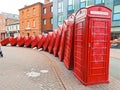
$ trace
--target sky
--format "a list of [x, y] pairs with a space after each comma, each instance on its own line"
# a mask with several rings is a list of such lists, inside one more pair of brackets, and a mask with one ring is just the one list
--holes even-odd
[[[0, 3], [0, 13], [3, 12], [5, 12], [15, 14], [19, 14], [19, 9], [23, 8], [25, 4], [26, 5], [30, 5], [33, 4], [37, 2], [42, 2], [43, 4], [44, 0], [1, 0]], [[49, 0], [51, 1], [53, 0]]]

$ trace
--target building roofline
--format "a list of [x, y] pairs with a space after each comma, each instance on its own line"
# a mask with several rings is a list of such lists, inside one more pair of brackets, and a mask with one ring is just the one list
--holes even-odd
[[28, 8], [37, 4], [43, 5], [43, 3], [39, 2], [32, 4], [24, 7], [20, 9], [19, 10], [19, 11], [22, 10], [26, 8]]
[[47, 2], [49, 3], [45, 3], [42, 5], [50, 4], [54, 3], [52, 2]]
[[19, 24], [19, 23], [18, 19], [17, 21], [9, 23], [5, 26], [7, 26]]
[[[3, 12], [1, 12], [0, 15], [2, 16], [6, 19], [20, 20], [19, 19], [19, 15], [11, 13]], [[12, 18], [11, 16], [12, 14]], [[16, 16], [17, 16], [17, 17], [16, 18]]]

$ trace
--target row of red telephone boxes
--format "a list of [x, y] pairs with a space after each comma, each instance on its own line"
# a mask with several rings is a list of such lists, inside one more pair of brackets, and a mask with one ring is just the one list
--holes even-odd
[[15, 45], [22, 46], [31, 47], [43, 48], [44, 50], [54, 54], [56, 56], [58, 56], [61, 61], [63, 61], [67, 69], [72, 69], [74, 70], [74, 74], [84, 85], [88, 85], [102, 83], [108, 83], [109, 81], [109, 58], [110, 38], [111, 18], [111, 10], [108, 8], [104, 6], [98, 5], [94, 6], [92, 6], [78, 10], [75, 14], [70, 15], [67, 20], [64, 20], [63, 24], [59, 26], [58, 27], [57, 29], [52, 32], [47, 33], [49, 34], [44, 34], [39, 36], [21, 37], [13, 38], [11, 37], [6, 39], [1, 42], [2, 45], [7, 45], [5, 44], [9, 43], [13, 46]]

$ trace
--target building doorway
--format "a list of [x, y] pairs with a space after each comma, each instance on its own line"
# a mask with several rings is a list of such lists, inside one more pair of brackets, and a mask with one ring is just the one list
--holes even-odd
[[28, 34], [27, 32], [27, 36], [30, 36], [29, 32]]

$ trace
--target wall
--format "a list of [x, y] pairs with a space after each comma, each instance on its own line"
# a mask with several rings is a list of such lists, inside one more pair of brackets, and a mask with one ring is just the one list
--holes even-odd
[[6, 38], [7, 38], [6, 27], [7, 24], [12, 22], [17, 21], [15, 19], [7, 18], [5, 18], [1, 13], [0, 16], [0, 32], [1, 36], [0, 34], [1, 38], [0, 39], [2, 40]]
[[[53, 6], [53, 5], [52, 1], [51, 3], [44, 4], [42, 8], [42, 22], [43, 26], [42, 24], [42, 32], [50, 31], [53, 30], [53, 24], [51, 24], [51, 20], [49, 19], [53, 18], [53, 12], [50, 11], [51, 6]], [[46, 8], [46, 14], [43, 13], [43, 9]], [[44, 19], [46, 19], [46, 25], [43, 24], [43, 22]]]
[[[41, 13], [42, 9], [42, 4], [40, 3], [35, 3], [35, 4], [28, 6], [25, 7], [21, 9], [19, 9], [20, 21], [20, 34], [21, 36], [25, 36], [29, 35], [26, 33], [29, 33], [30, 37], [32, 34], [33, 36], [35, 32], [35, 35], [40, 35], [41, 33], [41, 28], [42, 30], [41, 25], [42, 27], [41, 19], [41, 15], [42, 17]], [[36, 13], [35, 14], [34, 16], [33, 9], [34, 8]], [[30, 24], [29, 30], [28, 28], [27, 25], [28, 27], [28, 21]], [[29, 17], [28, 14], [28, 9], [29, 11]], [[34, 25], [34, 20], [35, 22], [35, 28]], [[23, 14], [24, 11], [24, 16]]]

